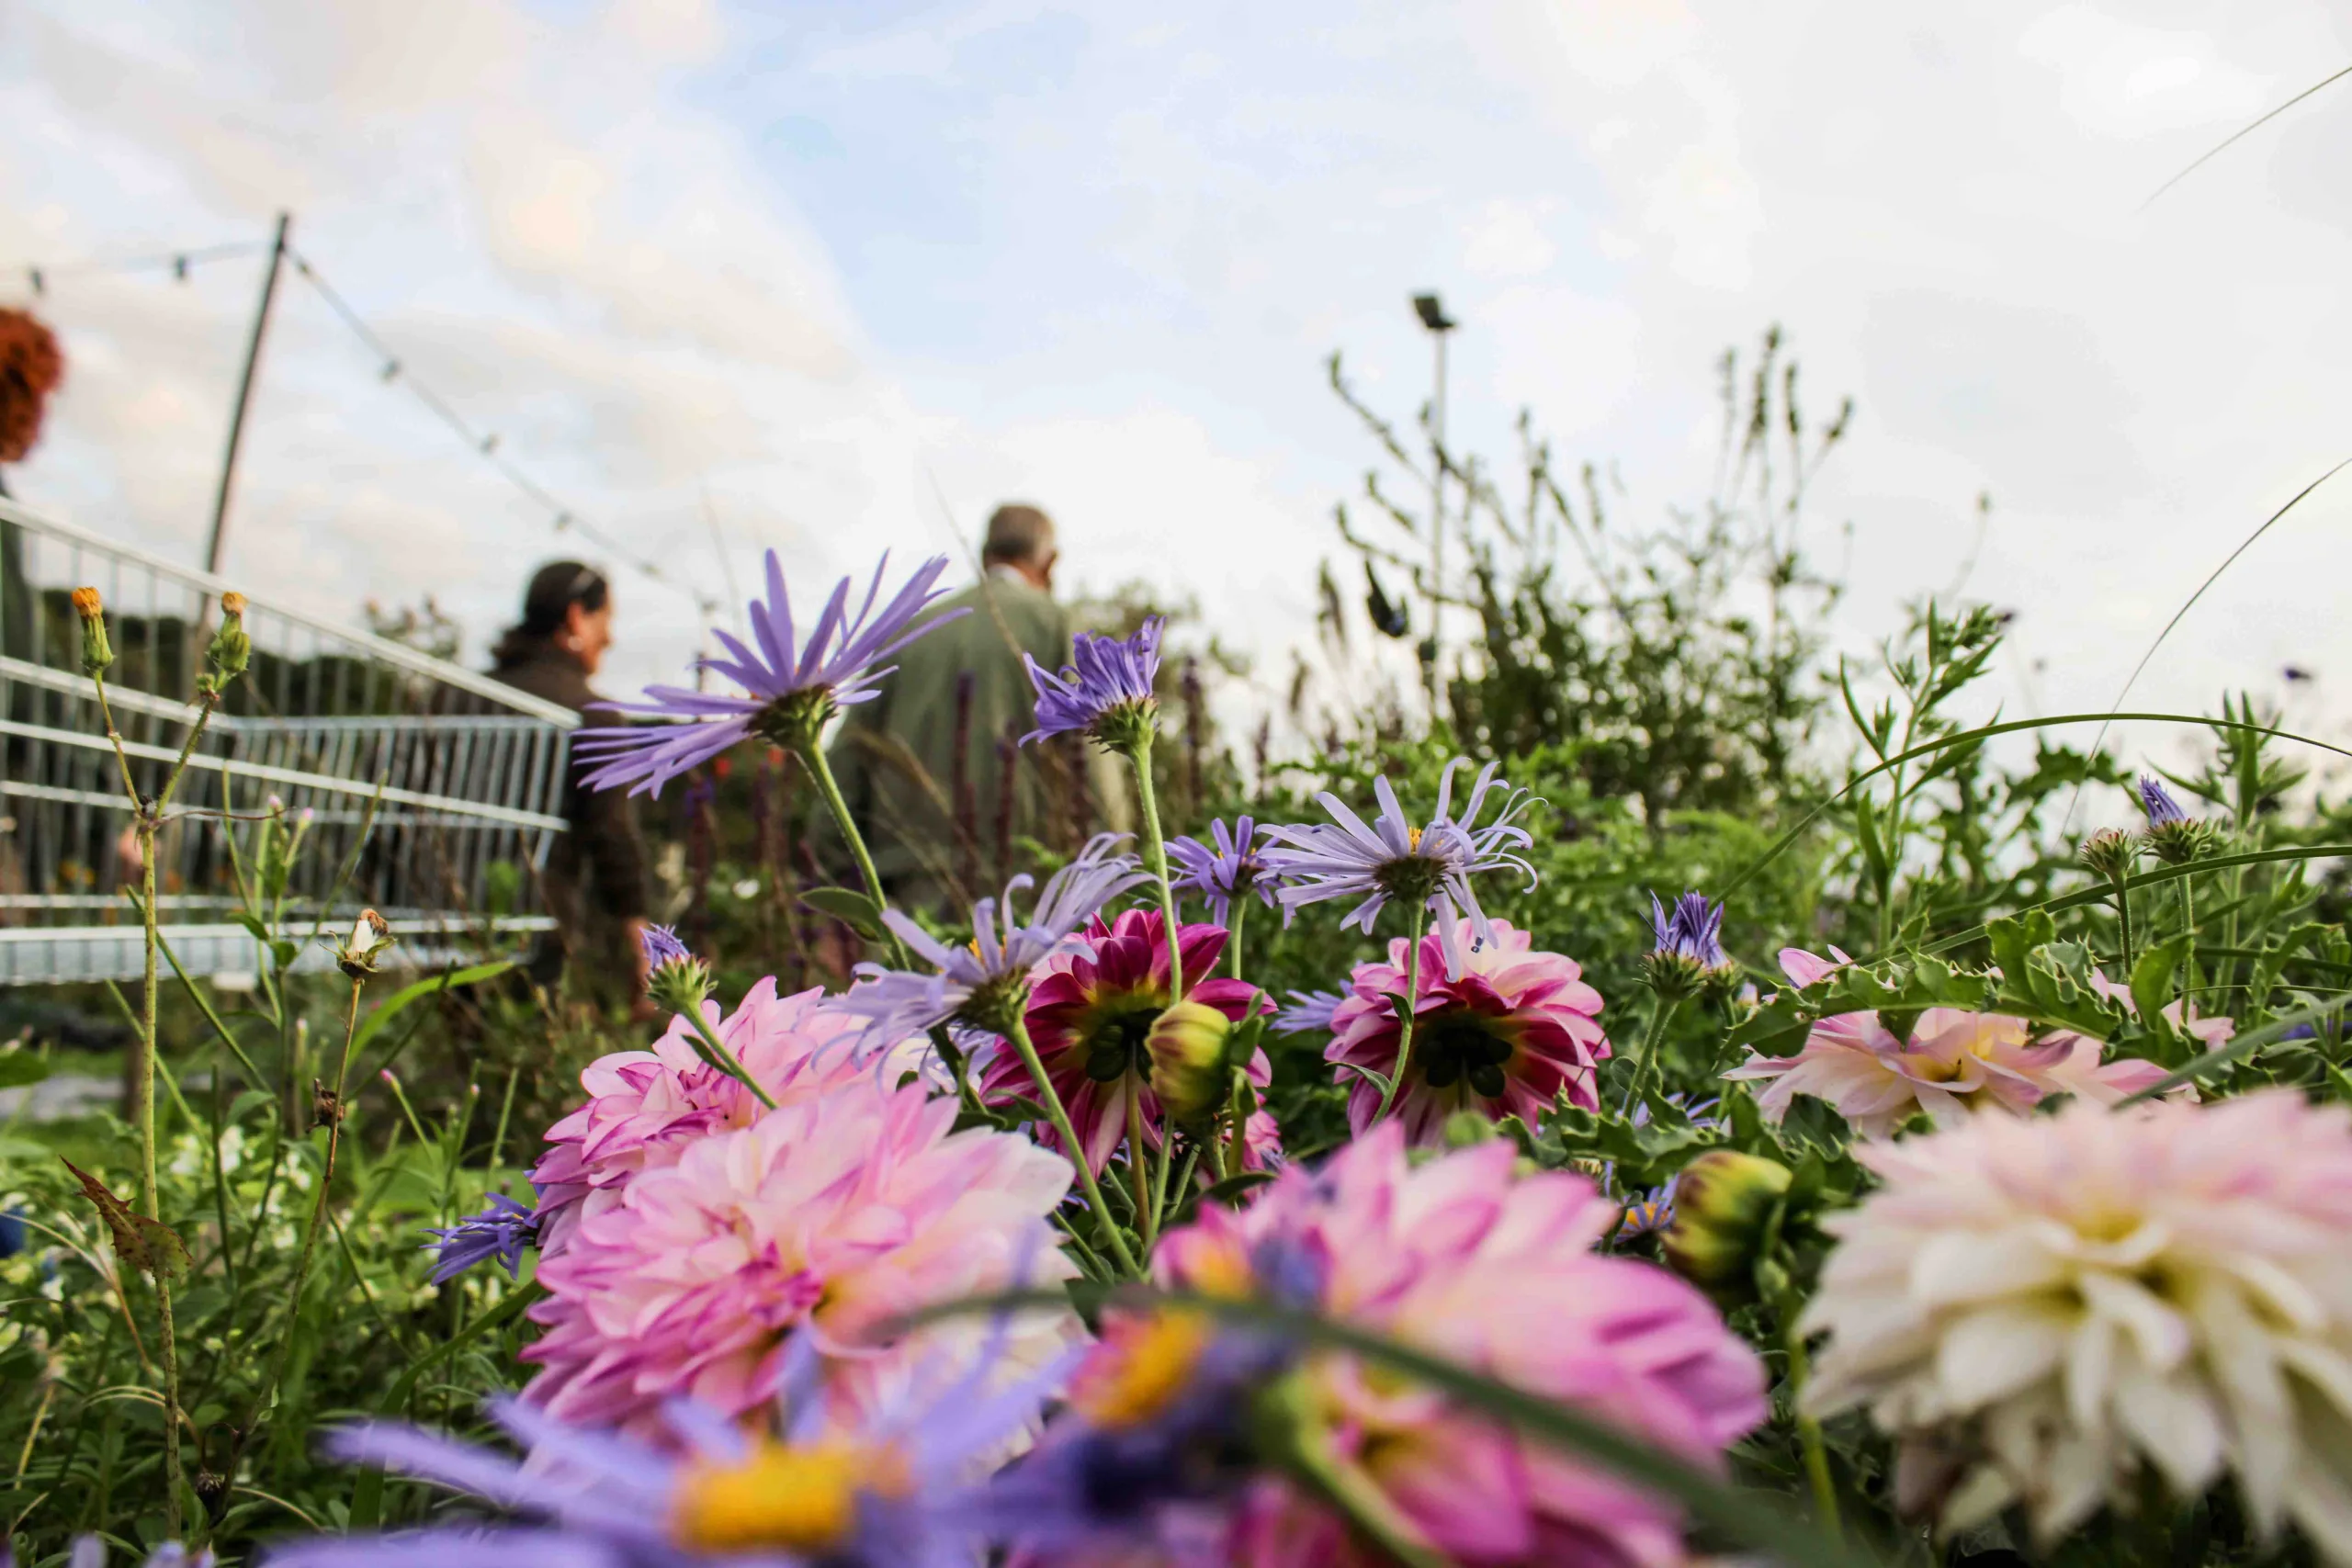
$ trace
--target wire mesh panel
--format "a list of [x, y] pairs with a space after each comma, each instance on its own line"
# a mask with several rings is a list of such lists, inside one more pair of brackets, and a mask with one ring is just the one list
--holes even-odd
[[[251, 818], [278, 801], [308, 825], [288, 905], [302, 913], [297, 938], [375, 906], [397, 925], [406, 963], [430, 963], [552, 924], [537, 905], [537, 879], [556, 833], [573, 713], [411, 649], [276, 604], [247, 590], [246, 627], [254, 647], [248, 674], [232, 686], [188, 761], [157, 849], [157, 903], [175, 953], [191, 971], [258, 968], [254, 938], [229, 919], [238, 906], [232, 830], [252, 839]], [[122, 894], [141, 874], [122, 768], [152, 796], [187, 742], [197, 711], [187, 700], [227, 583], [0, 500], [0, 984], [129, 977], [142, 966], [136, 913]], [[67, 597], [81, 583], [99, 588], [117, 660], [107, 675], [106, 712], [79, 665], [81, 624]], [[110, 715], [123, 754], [106, 737]]]

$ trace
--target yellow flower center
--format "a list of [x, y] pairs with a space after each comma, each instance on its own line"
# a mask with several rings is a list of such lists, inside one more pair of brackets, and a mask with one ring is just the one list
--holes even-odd
[[1099, 1426], [1115, 1427], [1136, 1426], [1160, 1414], [1182, 1389], [1211, 1338], [1212, 1325], [1204, 1314], [1187, 1312], [1162, 1312], [1125, 1333], [1103, 1341], [1103, 1358], [1073, 1393], [1072, 1404]]
[[730, 1464], [702, 1462], [690, 1466], [679, 1480], [673, 1504], [671, 1532], [676, 1544], [690, 1550], [726, 1551], [768, 1548], [805, 1553], [825, 1552], [844, 1543], [854, 1528], [861, 1486], [875, 1487], [877, 1468], [887, 1469], [887, 1457], [833, 1441], [797, 1447], [762, 1439], [742, 1461]]
[[1408, 827], [1408, 851], [1417, 853], [1424, 832], [1421, 827]]

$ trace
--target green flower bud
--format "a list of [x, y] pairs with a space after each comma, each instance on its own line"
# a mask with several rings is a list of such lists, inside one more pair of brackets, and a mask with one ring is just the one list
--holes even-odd
[[1170, 1116], [1180, 1122], [1196, 1121], [1214, 1112], [1227, 1101], [1231, 1073], [1226, 1046], [1233, 1026], [1222, 1012], [1203, 1003], [1181, 1000], [1159, 1013], [1144, 1043], [1151, 1062], [1148, 1083]]
[[703, 960], [689, 955], [671, 958], [653, 966], [648, 978], [647, 994], [657, 1005], [674, 1013], [698, 1013], [698, 1010], [710, 992], [713, 982], [710, 968]]
[[1770, 1213], [1792, 1183], [1792, 1171], [1775, 1161], [1721, 1148], [1702, 1154], [1681, 1171], [1673, 1190], [1674, 1218], [1661, 1238], [1661, 1253], [1668, 1265], [1727, 1307], [1753, 1299], [1755, 1273]]
[[84, 586], [72, 590], [70, 600], [82, 623], [82, 642], [81, 661], [83, 673], [93, 677], [102, 674], [115, 660], [107, 636], [100, 594], [95, 587]]
[[2118, 829], [2106, 829], [2090, 835], [2078, 849], [2078, 858], [2088, 870], [2110, 882], [2120, 882], [2128, 877], [2139, 852], [2139, 845], [2131, 835]]
[[1480, 1111], [1473, 1109], [1463, 1109], [1451, 1113], [1442, 1125], [1442, 1135], [1447, 1147], [1456, 1149], [1473, 1146], [1501, 1135], [1495, 1122]]
[[221, 596], [222, 621], [207, 650], [207, 673], [198, 680], [199, 690], [209, 695], [218, 695], [233, 681], [244, 672], [250, 660], [251, 643], [243, 623], [247, 600], [241, 592], [230, 592]]

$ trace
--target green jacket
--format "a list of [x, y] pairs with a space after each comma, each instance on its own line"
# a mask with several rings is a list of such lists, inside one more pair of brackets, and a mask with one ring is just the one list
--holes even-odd
[[[1035, 691], [1021, 657], [1024, 651], [1050, 670], [1069, 663], [1072, 639], [1067, 613], [1046, 593], [1001, 571], [944, 602], [940, 608], [970, 611], [901, 651], [876, 698], [850, 708], [831, 753], [833, 769], [895, 901], [926, 906], [948, 896], [978, 897], [1001, 884], [1017, 860], [1021, 837], [1047, 838], [1048, 802], [1068, 793], [1054, 787], [1064, 764], [1060, 751], [1017, 744], [1034, 726]], [[1009, 758], [1013, 787], [1008, 810], [1003, 789]], [[961, 768], [956, 758], [958, 732], [963, 738]]]

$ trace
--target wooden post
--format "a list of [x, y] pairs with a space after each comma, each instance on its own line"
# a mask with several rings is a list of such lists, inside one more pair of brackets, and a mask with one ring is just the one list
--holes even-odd
[[221, 566], [225, 542], [225, 522], [242, 437], [276, 290], [286, 255], [290, 213], [278, 213], [268, 266], [247, 346], [233, 411], [211, 519], [205, 564], [206, 571], [217, 575]]

